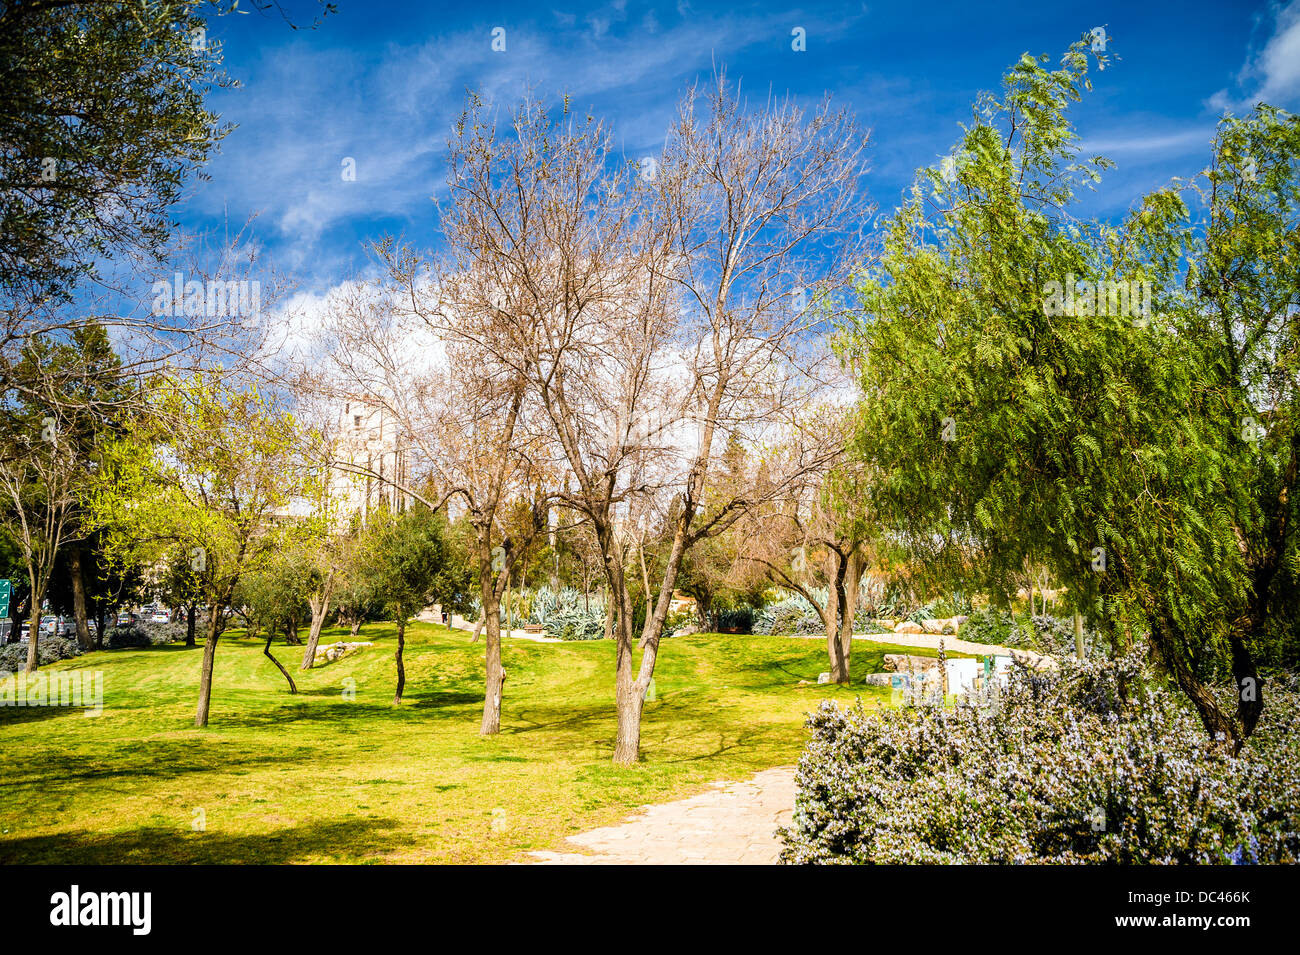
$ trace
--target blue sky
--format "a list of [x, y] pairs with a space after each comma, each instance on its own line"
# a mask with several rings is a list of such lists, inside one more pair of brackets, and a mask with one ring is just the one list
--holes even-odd
[[[1197, 2], [826, 3], [817, 5], [607, 2], [576, 6], [536, 2], [410, 3], [338, 0], [339, 12], [314, 29], [289, 30], [276, 15], [231, 15], [215, 19], [208, 34], [223, 43], [227, 69], [243, 87], [216, 93], [210, 103], [235, 128], [176, 214], [181, 227], [194, 231], [234, 229], [256, 213], [253, 236], [270, 263], [294, 275], [300, 290], [322, 292], [367, 265], [362, 242], [392, 233], [429, 248], [439, 241], [433, 197], [444, 191], [443, 157], [448, 133], [470, 87], [508, 109], [528, 87], [551, 101], [568, 92], [575, 106], [609, 119], [630, 157], [657, 151], [681, 90], [721, 65], [754, 97], [788, 94], [811, 103], [828, 92], [872, 130], [870, 190], [883, 211], [893, 207], [916, 170], [950, 149], [978, 91], [997, 88], [1002, 73], [1024, 52], [1058, 54], [1083, 32], [1105, 25], [1112, 61], [1074, 117], [1087, 146], [1110, 155], [1118, 164], [1089, 206], [1096, 215], [1118, 215], [1138, 194], [1204, 165], [1215, 119], [1225, 107], [1244, 112], [1257, 97], [1294, 109], [1300, 106], [1300, 3]], [[300, 22], [310, 21], [309, 0], [285, 0]], [[806, 52], [792, 51], [793, 28], [806, 30]], [[504, 28], [505, 52], [492, 50], [493, 29]], [[343, 181], [342, 162], [355, 159], [356, 181]]]

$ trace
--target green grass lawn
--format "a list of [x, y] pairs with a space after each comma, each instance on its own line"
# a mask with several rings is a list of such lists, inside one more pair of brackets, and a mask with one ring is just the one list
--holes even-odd
[[[359, 637], [377, 644], [303, 674], [297, 670], [302, 648], [274, 648], [300, 686], [294, 697], [257, 642], [227, 637], [218, 650], [210, 727], [192, 728], [201, 650], [170, 647], [96, 652], [47, 668], [100, 670], [104, 675], [104, 711], [98, 718], [71, 709], [0, 707], [0, 863], [232, 862], [497, 862], [520, 858], [527, 850], [558, 847], [565, 835], [617, 820], [639, 805], [689, 795], [709, 783], [796, 761], [804, 739], [803, 716], [823, 698], [888, 706], [887, 688], [815, 685], [827, 664], [824, 640], [700, 634], [664, 641], [656, 673], [657, 699], [645, 708], [640, 766], [619, 770], [610, 763], [614, 733], [612, 642], [544, 644], [510, 639], [503, 650], [508, 675], [500, 736], [480, 738], [483, 650], [463, 633], [419, 623], [408, 628], [406, 700], [394, 708], [394, 627], [374, 624]], [[929, 652], [855, 640], [853, 676], [880, 671], [883, 652]], [[345, 631], [327, 631], [323, 643], [346, 638]], [[200, 808], [207, 829], [191, 829]]]

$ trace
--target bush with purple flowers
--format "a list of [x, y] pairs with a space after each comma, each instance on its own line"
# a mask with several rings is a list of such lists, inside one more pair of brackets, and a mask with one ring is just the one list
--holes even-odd
[[829, 701], [808, 718], [812, 736], [798, 767], [796, 813], [791, 827], [783, 831], [783, 863], [1295, 863], [1300, 852], [1300, 693], [1275, 683], [1259, 727], [1236, 757], [1211, 745], [1202, 726], [1178, 697], [1151, 679], [1132, 657], [1116, 662], [1068, 662], [1057, 672], [1018, 670], [997, 697], [975, 705], [867, 711], [859, 703], [848, 711]]

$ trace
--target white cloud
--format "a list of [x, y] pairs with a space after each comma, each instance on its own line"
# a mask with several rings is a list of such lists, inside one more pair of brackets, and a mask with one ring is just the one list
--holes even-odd
[[1263, 46], [1248, 56], [1236, 79], [1237, 92], [1222, 88], [1206, 100], [1206, 105], [1217, 112], [1232, 109], [1242, 111], [1248, 110], [1261, 101], [1280, 106], [1290, 105], [1300, 99], [1300, 0], [1292, 0], [1287, 4], [1270, 6], [1274, 26]]
[[1214, 133], [1211, 127], [1199, 127], [1191, 129], [1165, 133], [1138, 132], [1130, 135], [1120, 134], [1105, 138], [1083, 140], [1080, 144], [1081, 151], [1086, 155], [1100, 154], [1110, 156], [1138, 153], [1141, 157], [1152, 158], [1206, 151]]

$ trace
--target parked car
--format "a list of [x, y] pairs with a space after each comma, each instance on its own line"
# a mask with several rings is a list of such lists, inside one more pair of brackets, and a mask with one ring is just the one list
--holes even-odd
[[157, 610], [152, 613], [150, 620], [155, 623], [169, 623], [171, 618], [170, 612], [166, 610]]
[[47, 615], [41, 618], [40, 633], [64, 637], [74, 635], [76, 631], [75, 621], [70, 617]]

